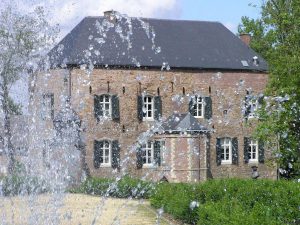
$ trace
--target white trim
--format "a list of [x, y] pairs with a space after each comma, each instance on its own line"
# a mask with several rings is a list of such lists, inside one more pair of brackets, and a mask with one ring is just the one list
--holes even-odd
[[[253, 139], [250, 139], [249, 148], [250, 146], [250, 152], [249, 151], [248, 154], [250, 153], [249, 161], [249, 163], [258, 163], [258, 141]], [[254, 158], [253, 159], [253, 154], [254, 152], [256, 157]], [[253, 150], [254, 146], [256, 148], [255, 151]]]
[[[204, 118], [204, 108], [205, 110], [204, 106], [205, 102], [203, 97], [197, 96], [195, 96], [195, 104], [193, 106], [195, 110], [195, 106], [196, 108], [195, 112], [196, 114], [197, 115], [192, 115], [196, 118]], [[200, 111], [199, 108], [200, 108], [199, 106], [201, 103], [201, 115], [198, 115]]]
[[[103, 115], [102, 114], [101, 118], [109, 118], [109, 120], [112, 116], [112, 103], [111, 96], [108, 94], [102, 94], [99, 96], [100, 100], [99, 98], [99, 103], [102, 107], [102, 111]], [[108, 110], [107, 110], [106, 111], [105, 106], [108, 105]], [[108, 116], [107, 114], [106, 116], [104, 112], [107, 112], [108, 111]], [[106, 101], [106, 97], [108, 97], [108, 101]], [[101, 99], [102, 97], [102, 101]]]
[[[147, 95], [143, 97], [143, 109], [142, 107], [143, 113], [143, 121], [154, 121], [154, 97], [152, 96]], [[151, 116], [148, 116], [149, 112], [151, 113]], [[152, 108], [150, 109], [149, 110], [149, 105]], [[145, 109], [145, 113], [144, 111]]]
[[[228, 155], [228, 159], [223, 159], [221, 159], [221, 164], [232, 164], [232, 139], [227, 137], [221, 139], [221, 157], [222, 155], [223, 154], [225, 158], [226, 158], [227, 153]], [[226, 150], [225, 152], [225, 148], [228, 148], [228, 153], [227, 152]]]
[[[142, 154], [143, 163], [143, 167], [150, 168], [148, 167], [153, 167], [155, 166], [154, 161], [154, 142], [150, 141], [147, 142], [147, 143], [142, 146], [142, 150], [143, 156]], [[150, 152], [150, 157], [149, 154], [149, 150]], [[149, 160], [150, 158], [150, 162], [149, 164]], [[146, 161], [144, 164], [144, 160]]]
[[[102, 149], [103, 155], [101, 156], [103, 161], [101, 164], [100, 162], [100, 167], [111, 167], [112, 155], [112, 146], [111, 141], [107, 140], [101, 140], [100, 143], [101, 141], [103, 145]], [[108, 162], [107, 163], [103, 162], [105, 161], [105, 158], [108, 158]], [[105, 151], [106, 150], [108, 150], [108, 156], [106, 156]], [[105, 142], [108, 143], [108, 147], [105, 146]]]

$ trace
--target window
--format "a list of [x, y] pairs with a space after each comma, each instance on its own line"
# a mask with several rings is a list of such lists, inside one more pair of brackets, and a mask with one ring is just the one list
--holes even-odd
[[195, 96], [191, 98], [189, 104], [189, 111], [194, 117], [199, 118], [211, 119], [212, 117], [212, 101], [211, 97], [203, 97]]
[[53, 119], [54, 117], [54, 95], [52, 94], [43, 94], [42, 99], [41, 116], [42, 120]]
[[252, 99], [249, 103], [249, 111], [248, 118], [256, 118], [257, 116], [256, 111], [257, 113], [259, 102], [258, 104], [258, 99]]
[[166, 148], [165, 140], [160, 140], [160, 144], [161, 156], [161, 162], [162, 164], [166, 164], [167, 149]]
[[203, 118], [204, 116], [204, 101], [202, 97], [200, 97], [196, 96], [195, 98], [194, 111], [193, 117], [194, 115], [197, 118]]
[[232, 163], [232, 143], [230, 138], [222, 138], [221, 141], [221, 163], [223, 164]]
[[99, 100], [100, 102], [100, 108], [102, 111], [102, 116], [105, 117], [111, 117], [111, 97], [108, 95], [101, 95]]
[[153, 142], [149, 142], [151, 141], [148, 142], [142, 146], [142, 155], [143, 165], [145, 166], [149, 165], [147, 166], [152, 166], [154, 161], [154, 155]]
[[154, 118], [154, 104], [153, 97], [149, 96], [145, 96], [143, 100], [143, 110], [142, 108], [143, 114], [143, 120], [153, 120]]
[[100, 142], [99, 143], [99, 153], [100, 151], [99, 157], [99, 161], [102, 167], [103, 166], [111, 166], [111, 143], [108, 141], [102, 141]]
[[249, 148], [248, 155], [249, 162], [258, 162], [258, 141], [253, 139], [251, 139], [249, 144]]
[[117, 120], [120, 118], [119, 109], [119, 99], [117, 95], [112, 95], [105, 94], [101, 95], [95, 95], [94, 98], [94, 110], [95, 116], [99, 121], [100, 119], [101, 118], [107, 118], [115, 120]]

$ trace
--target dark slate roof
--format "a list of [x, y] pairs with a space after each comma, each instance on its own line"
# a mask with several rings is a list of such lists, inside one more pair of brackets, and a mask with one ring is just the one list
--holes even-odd
[[[135, 67], [138, 63], [143, 67], [160, 67], [166, 62], [171, 68], [192, 69], [242, 70], [259, 71], [267, 71], [268, 67], [266, 61], [246, 45], [223, 25], [217, 22], [170, 20], [138, 18], [131, 18], [132, 34], [129, 38], [131, 45], [130, 49], [126, 38], [121, 38], [116, 25], [120, 27], [123, 31], [122, 35], [126, 35], [125, 31], [129, 31], [129, 27], [126, 19], [120, 19], [114, 26], [109, 28], [104, 32], [99, 32], [97, 25], [108, 25], [107, 20], [103, 17], [86, 17], [55, 47], [51, 50], [49, 54], [52, 67], [64, 65], [77, 65], [93, 63], [98, 66], [118, 66]], [[253, 64], [253, 56], [258, 56], [259, 66]], [[151, 31], [147, 33], [145, 29], [144, 29], [148, 23]], [[152, 50], [155, 45], [155, 48], [160, 47], [161, 51]], [[249, 66], [243, 66], [242, 61], [246, 61]], [[152, 42], [153, 35], [152, 30], [155, 32], [155, 40]], [[107, 35], [101, 40], [103, 33]], [[143, 26], [141, 21], [146, 22]]]
[[209, 132], [209, 130], [200, 124], [198, 120], [193, 116], [189, 113], [181, 114], [177, 113], [173, 113], [162, 125], [163, 134], [164, 133], [192, 133]]

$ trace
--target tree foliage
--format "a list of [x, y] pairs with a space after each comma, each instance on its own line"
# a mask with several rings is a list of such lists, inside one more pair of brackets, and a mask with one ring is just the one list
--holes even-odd
[[269, 62], [269, 83], [266, 90], [266, 100], [260, 116], [261, 121], [257, 131], [258, 136], [268, 142], [270, 147], [274, 149], [275, 155], [279, 163], [280, 167], [279, 171], [283, 177], [294, 178], [300, 176], [300, 1], [296, 0], [267, 0], [262, 3], [260, 18], [256, 19], [251, 19], [247, 17], [243, 17], [238, 29], [238, 33], [248, 33], [252, 35], [252, 41], [250, 45], [253, 49], [262, 55]]
[[3, 119], [4, 130], [3, 139], [5, 151], [9, 159], [9, 171], [12, 172], [15, 161], [15, 156], [14, 147], [11, 141], [12, 134], [11, 131], [11, 115], [17, 115], [21, 113], [21, 106], [15, 103], [10, 96], [10, 89], [21, 77], [28, 76], [28, 71], [39, 69], [39, 64], [45, 57], [47, 52], [54, 42], [57, 29], [49, 25], [46, 19], [43, 8], [39, 7], [30, 13], [25, 13], [20, 11], [12, 5], [16, 4], [13, 1], [12, 3], [0, 11], [0, 72], [0, 105], [4, 120]]

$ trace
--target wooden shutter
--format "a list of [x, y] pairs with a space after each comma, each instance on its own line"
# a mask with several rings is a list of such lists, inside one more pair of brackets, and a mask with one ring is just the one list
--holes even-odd
[[112, 95], [111, 98], [112, 105], [111, 103], [112, 109], [112, 119], [114, 120], [118, 120], [120, 119], [119, 104], [119, 99], [117, 95]]
[[250, 101], [251, 103], [251, 98], [250, 96], [246, 96], [245, 99], [245, 105], [244, 105], [245, 107], [244, 116], [246, 120], [251, 112], [251, 105]]
[[100, 96], [96, 95], [94, 95], [94, 112], [95, 118], [99, 119], [99, 117], [103, 116], [103, 113], [100, 102]]
[[192, 97], [189, 102], [189, 109], [188, 110], [193, 117], [195, 114], [195, 97]]
[[235, 138], [232, 138], [232, 164], [237, 165], [238, 163], [238, 140], [235, 136]]
[[120, 166], [120, 151], [119, 142], [117, 140], [113, 140], [115, 141], [112, 141], [112, 168], [119, 168]]
[[249, 161], [249, 157], [250, 147], [249, 143], [250, 145], [250, 138], [248, 137], [244, 137], [244, 159], [245, 163], [248, 163]]
[[143, 121], [143, 97], [141, 96], [137, 96], [137, 116], [139, 121]]
[[259, 163], [264, 163], [264, 142], [260, 140], [258, 143], [258, 159]]
[[51, 96], [49, 96], [51, 99], [51, 118], [54, 119], [54, 94], [53, 93], [49, 95]]
[[211, 119], [212, 115], [212, 101], [211, 97], [205, 97], [204, 100], [205, 100], [205, 104], [204, 117], [206, 119]]
[[142, 148], [140, 147], [138, 147], [136, 151], [137, 164], [136, 162], [137, 166], [137, 169], [141, 169], [143, 166], [142, 150]]
[[100, 168], [101, 162], [101, 158], [103, 154], [103, 150], [101, 149], [100, 148], [100, 142], [95, 140], [94, 143], [94, 167], [97, 168], [95, 169]]
[[161, 96], [155, 96], [154, 99], [154, 119], [157, 120], [162, 116], [162, 105]]
[[154, 141], [154, 161], [156, 165], [161, 166], [161, 142], [159, 141]]
[[222, 139], [218, 138], [216, 140], [216, 162], [218, 166], [221, 165], [221, 150], [222, 152], [221, 145], [221, 140]]

